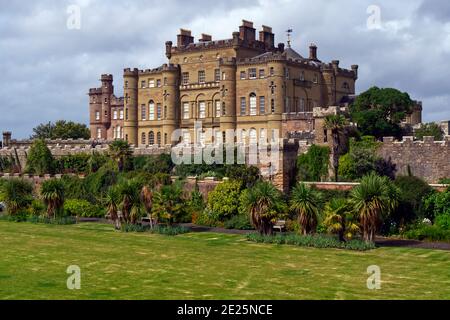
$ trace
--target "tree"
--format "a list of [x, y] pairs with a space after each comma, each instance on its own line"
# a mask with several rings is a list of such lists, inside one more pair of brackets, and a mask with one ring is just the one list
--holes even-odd
[[25, 209], [31, 204], [33, 199], [32, 194], [33, 188], [31, 184], [27, 181], [20, 179], [14, 178], [3, 182], [0, 189], [0, 200], [5, 202], [6, 204], [9, 215], [13, 216]]
[[42, 199], [47, 207], [47, 214], [49, 218], [53, 217], [54, 218], [61, 213], [62, 209], [64, 205], [64, 184], [60, 180], [56, 179], [52, 179], [44, 182], [41, 187], [41, 195]]
[[329, 147], [324, 147], [313, 145], [309, 148], [308, 152], [300, 156], [297, 160], [298, 180], [301, 181], [319, 182], [325, 179], [328, 175], [329, 162], [330, 151]]
[[391, 182], [387, 177], [380, 177], [373, 173], [362, 179], [361, 184], [353, 189], [351, 193], [351, 200], [355, 211], [358, 215], [363, 234], [363, 237], [366, 242], [372, 242], [375, 240], [375, 236], [381, 225], [382, 220], [391, 213], [398, 207], [400, 192]]
[[141, 186], [137, 181], [133, 180], [125, 180], [118, 185], [118, 189], [120, 194], [121, 201], [122, 217], [123, 221], [127, 224], [134, 224], [138, 218], [137, 216], [140, 212], [141, 203], [140, 202], [140, 194]]
[[70, 121], [68, 122], [64, 120], [59, 120], [54, 124], [50, 122], [45, 124], [41, 124], [33, 129], [34, 134], [31, 137], [31, 139], [45, 139], [52, 140], [61, 139], [65, 140], [70, 139], [83, 139], [87, 140], [90, 139], [90, 130], [85, 124], [81, 124]]
[[316, 191], [308, 187], [303, 183], [299, 183], [293, 190], [291, 195], [290, 204], [290, 210], [298, 217], [298, 221], [301, 229], [301, 233], [305, 235], [316, 232], [316, 230], [318, 223], [318, 207], [320, 200], [321, 195]]
[[160, 190], [154, 194], [154, 202], [152, 211], [157, 218], [166, 221], [170, 226], [175, 222], [181, 217], [184, 212], [184, 202], [182, 198], [183, 191], [179, 184], [170, 185], [162, 186]]
[[40, 139], [34, 141], [31, 147], [27, 157], [27, 163], [26, 172], [40, 175], [49, 174], [53, 173], [54, 167], [54, 160], [53, 156], [51, 152], [44, 141]]
[[258, 182], [255, 186], [246, 192], [246, 199], [243, 199], [243, 205], [250, 216], [251, 221], [256, 230], [258, 230], [261, 235], [271, 235], [273, 232], [273, 227], [277, 220], [284, 211], [286, 207], [281, 194], [270, 182]]
[[422, 140], [426, 136], [430, 136], [434, 137], [435, 141], [442, 141], [444, 137], [444, 133], [442, 129], [438, 124], [434, 123], [426, 123], [428, 124], [423, 124], [420, 128], [416, 130], [415, 135], [415, 136], [418, 140]]
[[242, 188], [242, 183], [239, 181], [232, 180], [221, 183], [208, 195], [208, 208], [212, 213], [216, 221], [224, 221], [238, 214], [239, 204], [239, 196], [241, 192]]
[[152, 210], [153, 204], [153, 199], [154, 195], [150, 187], [146, 185], [142, 188], [141, 193], [141, 201], [143, 204], [146, 212], [150, 219], [150, 226], [152, 230], [153, 228]]
[[354, 234], [359, 233], [359, 227], [357, 223], [355, 223], [354, 218], [353, 209], [350, 202], [343, 198], [334, 198], [326, 205], [324, 211], [325, 215], [324, 224], [326, 226], [329, 233], [336, 234], [338, 235], [340, 241], [345, 242], [346, 238], [352, 238]]
[[109, 149], [109, 153], [112, 158], [117, 164], [119, 171], [122, 172], [124, 171], [125, 163], [129, 161], [133, 153], [130, 146], [126, 141], [122, 140], [117, 140], [110, 144]]
[[408, 94], [395, 89], [389, 88], [381, 89], [377, 87], [373, 87], [358, 96], [354, 103], [350, 107], [350, 112], [352, 121], [357, 123], [359, 129], [363, 135], [375, 136], [378, 140], [386, 136], [400, 137], [403, 133], [400, 125], [406, 115], [412, 112], [413, 102]]
[[332, 155], [333, 161], [333, 167], [335, 175], [335, 181], [338, 182], [339, 172], [339, 160], [340, 154], [339, 156], [340, 144], [340, 137], [344, 128], [346, 124], [346, 118], [342, 115], [330, 115], [325, 118], [324, 127], [326, 129], [331, 130], [333, 141], [333, 150]]
[[110, 187], [106, 195], [106, 199], [105, 203], [107, 208], [107, 214], [114, 223], [116, 231], [121, 229], [121, 225], [120, 220], [118, 215], [119, 211], [120, 203], [120, 192], [118, 188], [116, 187]]

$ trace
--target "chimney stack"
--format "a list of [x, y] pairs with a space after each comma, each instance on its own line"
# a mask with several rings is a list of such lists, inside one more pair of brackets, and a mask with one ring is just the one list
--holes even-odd
[[8, 132], [3, 132], [3, 144], [2, 142], [3, 146], [1, 147], [5, 148], [10, 146], [12, 134], [11, 132], [7, 131]]
[[240, 39], [248, 43], [254, 42], [256, 39], [256, 29], [254, 29], [253, 24], [253, 22], [245, 20], [242, 21], [242, 26], [240, 26]]
[[278, 46], [278, 50], [280, 53], [284, 53], [285, 49], [285, 44], [283, 43], [279, 43]]
[[315, 44], [311, 44], [309, 48], [310, 50], [309, 59], [311, 60], [318, 61], [317, 54], [317, 46]]
[[263, 24], [262, 28], [263, 28], [261, 32], [260, 30], [259, 36], [259, 40], [265, 44], [266, 48], [267, 49], [271, 49], [275, 47], [275, 36], [272, 31], [272, 28], [267, 26], [264, 26]]
[[177, 37], [177, 46], [180, 47], [184, 47], [189, 45], [190, 44], [194, 43], [194, 36], [193, 38], [190, 30], [182, 29], [180, 29], [180, 33]]
[[212, 36], [207, 34], [202, 34], [201, 37], [202, 38], [198, 41], [203, 42], [208, 42], [212, 41]]
[[172, 48], [173, 44], [172, 41], [167, 41], [165, 45], [166, 45], [166, 55], [168, 59], [171, 59], [172, 53]]
[[358, 72], [359, 66], [357, 65], [352, 65], [351, 68], [355, 75], [355, 80], [359, 79], [358, 78]]
[[330, 63], [332, 63], [332, 66], [335, 72], [338, 72], [339, 70], [339, 65], [340, 61], [338, 60], [334, 60]]

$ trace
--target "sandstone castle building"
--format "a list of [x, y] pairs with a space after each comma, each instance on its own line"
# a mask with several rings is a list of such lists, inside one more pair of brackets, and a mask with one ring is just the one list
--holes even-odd
[[[211, 36], [203, 34], [197, 43], [190, 31], [181, 29], [175, 46], [171, 41], [166, 42], [166, 55], [169, 62], [155, 69], [140, 70], [136, 69], [125, 69], [123, 74], [124, 98], [114, 96], [113, 75], [102, 75], [101, 80], [102, 87], [89, 90], [91, 138], [104, 140], [123, 139], [134, 145], [169, 145], [179, 141], [171, 141], [173, 130], [183, 129], [183, 140], [190, 142], [210, 143], [215, 141], [228, 142], [232, 139], [239, 141], [268, 141], [278, 138], [288, 138], [303, 132], [314, 132], [316, 124], [313, 108], [345, 105], [355, 95], [355, 83], [358, 77], [358, 66], [354, 65], [349, 69], [341, 68], [337, 59], [328, 63], [320, 61], [315, 44], [309, 45], [309, 56], [305, 57], [294, 50], [289, 43], [275, 45], [275, 36], [270, 27], [263, 26], [257, 39], [257, 32], [252, 22], [243, 21], [238, 32], [234, 32], [229, 40], [213, 40]], [[195, 133], [194, 126], [195, 121], [202, 121], [204, 132]], [[237, 137], [226, 137], [225, 132], [230, 129], [238, 131]], [[213, 135], [204, 135], [207, 129], [212, 129]]]

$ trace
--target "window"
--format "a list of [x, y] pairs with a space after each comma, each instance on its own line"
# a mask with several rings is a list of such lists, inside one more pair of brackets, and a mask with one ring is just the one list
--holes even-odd
[[168, 135], [166, 132], [164, 135], [164, 144], [167, 145], [168, 143]]
[[160, 146], [161, 144], [161, 134], [159, 131], [157, 134], [157, 145]]
[[246, 114], [246, 99], [247, 98], [243, 97], [241, 99], [241, 116], [247, 115]]
[[270, 69], [270, 76], [274, 76], [274, 69], [272, 66]]
[[255, 145], [253, 144], [257, 144], [257, 133], [256, 129], [252, 128], [249, 132], [249, 136], [250, 144]]
[[226, 74], [224, 71], [222, 74], [222, 80], [226, 80]]
[[318, 83], [318, 75], [316, 74], [314, 74], [313, 82], [316, 84]]
[[104, 113], [106, 118], [108, 115], [108, 111], [104, 111], [106, 112]]
[[184, 72], [183, 74], [182, 72], [182, 84], [184, 85], [188, 85], [189, 83], [189, 74], [188, 72]]
[[217, 130], [216, 132], [215, 130], [215, 134], [214, 141], [216, 145], [219, 145], [223, 143], [223, 136], [221, 131]]
[[108, 98], [105, 98], [104, 101], [105, 104], [108, 104]]
[[290, 72], [289, 68], [285, 68], [285, 75], [286, 79], [289, 79], [290, 77]]
[[164, 119], [167, 119], [167, 106], [164, 106], [164, 116], [163, 114]]
[[155, 86], [155, 80], [153, 79], [149, 79], [149, 88], [154, 88]]
[[256, 94], [252, 93], [250, 96], [250, 115], [252, 116], [256, 116], [257, 114], [257, 99]]
[[200, 84], [204, 84], [206, 81], [206, 75], [204, 70], [202, 70], [198, 72], [198, 81]]
[[259, 72], [259, 78], [265, 78], [265, 70], [264, 69], [260, 69]]
[[222, 115], [225, 116], [227, 115], [226, 110], [226, 105], [224, 101], [222, 104]]
[[189, 145], [191, 140], [189, 139], [191, 138], [190, 136], [190, 132], [186, 130], [184, 130], [183, 133], [183, 143], [187, 145], [188, 143]]
[[119, 119], [122, 120], [124, 119], [124, 112], [125, 111], [121, 110], [119, 112]]
[[275, 113], [275, 101], [273, 98], [271, 101], [271, 112], [272, 114]]
[[257, 69], [255, 68], [250, 68], [248, 72], [249, 72], [249, 79], [256, 79], [257, 77]]
[[96, 111], [95, 116], [96, 121], [100, 121], [100, 112], [98, 111]]
[[264, 115], [265, 113], [265, 97], [263, 96], [262, 95], [259, 99], [259, 103], [260, 115]]
[[305, 100], [306, 99], [302, 98], [300, 100], [300, 112], [304, 112], [306, 111], [305, 108]]
[[215, 116], [216, 118], [220, 118], [221, 116], [221, 103], [219, 100], [215, 102]]
[[305, 75], [303, 70], [300, 75], [300, 80], [303, 81], [305, 80]]
[[115, 129], [114, 138], [117, 139], [122, 139], [123, 137], [123, 132], [121, 127], [119, 126], [118, 125]]
[[206, 140], [206, 135], [205, 131], [200, 131], [199, 133], [198, 140], [198, 144], [202, 146], [205, 146]]
[[102, 129], [101, 128], [97, 128], [97, 139], [102, 139]]
[[141, 120], [144, 120], [142, 121], [146, 120], [146, 107], [147, 106], [143, 105], [141, 107]]
[[199, 105], [199, 118], [202, 119], [206, 118], [206, 103], [204, 102], [200, 102]]
[[153, 146], [155, 143], [155, 138], [154, 133], [152, 130], [149, 134], [149, 145]]
[[141, 88], [145, 88], [146, 86], [146, 82], [145, 81], [141, 81]]
[[346, 82], [344, 82], [342, 86], [343, 89], [350, 89], [350, 87], [348, 83]]
[[215, 82], [219, 82], [220, 80], [220, 69], [215, 69]]
[[161, 104], [157, 104], [157, 120], [161, 120], [162, 118], [162, 108]]
[[279, 138], [279, 131], [276, 129], [272, 129], [271, 132], [271, 140], [272, 142], [276, 142]]
[[165, 76], [163, 80], [164, 86], [167, 86], [168, 84], [167, 78]]
[[158, 88], [162, 86], [161, 84], [161, 80], [159, 78], [157, 81], [157, 86]]
[[272, 81], [270, 86], [271, 90], [271, 94], [274, 95], [275, 93], [275, 87], [276, 87], [273, 81]]
[[189, 103], [184, 103], [183, 106], [183, 119], [188, 119], [190, 118], [189, 107]]
[[118, 114], [117, 110], [114, 110], [113, 113], [113, 120], [117, 120], [118, 118]]
[[260, 143], [264, 144], [267, 143], [267, 133], [266, 129], [260, 129]]
[[291, 98], [287, 97], [285, 99], [285, 113], [289, 113], [290, 111], [290, 99]]
[[240, 79], [242, 80], [246, 79], [246, 72], [245, 71], [241, 71], [240, 74]]
[[155, 105], [153, 101], [150, 101], [149, 106], [149, 120], [154, 121], [155, 119]]
[[144, 133], [146, 132], [142, 133], [141, 142], [142, 145], [146, 145], [146, 133]]
[[126, 115], [124, 116], [126, 116], [126, 120], [130, 119], [129, 118], [129, 111], [127, 107], [126, 111]]
[[125, 87], [124, 85], [125, 89], [128, 89], [129, 82], [127, 81], [125, 81]]

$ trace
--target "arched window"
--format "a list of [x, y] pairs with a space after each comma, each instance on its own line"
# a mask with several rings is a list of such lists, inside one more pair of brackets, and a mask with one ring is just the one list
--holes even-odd
[[157, 134], [157, 145], [160, 146], [161, 146], [161, 141], [162, 143], [161, 138], [161, 134], [159, 131]]
[[239, 142], [245, 144], [247, 141], [247, 133], [245, 129], [241, 129], [240, 131], [239, 138]]
[[257, 98], [255, 93], [251, 93], [253, 94], [250, 94], [250, 115], [252, 116], [256, 116], [257, 114]]
[[249, 136], [250, 144], [255, 145], [253, 144], [257, 144], [257, 133], [256, 129], [252, 128], [249, 132]]
[[146, 145], [146, 133], [142, 133], [141, 143], [142, 145]]
[[260, 139], [259, 139], [261, 144], [266, 144], [267, 142], [267, 130], [263, 128], [264, 129], [260, 129]]
[[155, 136], [153, 131], [152, 130], [149, 134], [149, 145], [151, 145], [151, 146], [155, 144]]
[[149, 103], [149, 119], [150, 121], [154, 121], [155, 119], [155, 104], [153, 100], [152, 99]]
[[273, 99], [271, 99], [271, 112], [272, 114], [275, 113], [275, 100]]

